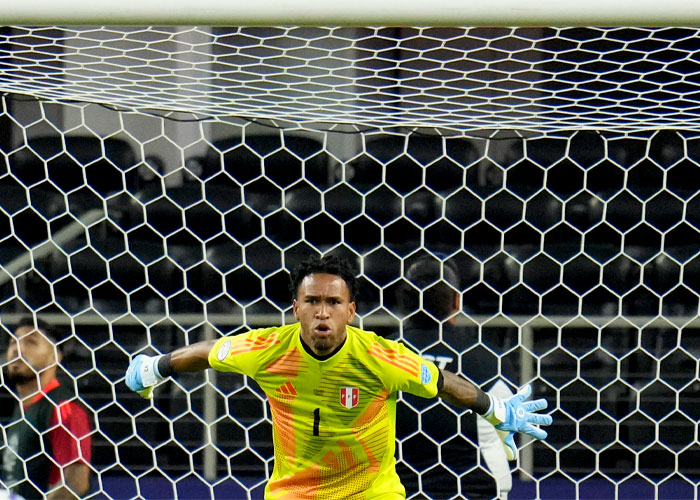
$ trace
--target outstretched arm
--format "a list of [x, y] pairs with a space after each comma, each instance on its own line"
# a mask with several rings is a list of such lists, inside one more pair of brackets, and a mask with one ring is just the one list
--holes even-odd
[[210, 367], [208, 359], [209, 353], [217, 340], [208, 340], [179, 348], [167, 354], [159, 356], [149, 356], [141, 354], [132, 359], [125, 376], [126, 385], [132, 390], [137, 392], [143, 397], [150, 400], [153, 396], [153, 390], [156, 385], [169, 376], [179, 373], [201, 371]]
[[467, 408], [471, 409], [480, 414], [484, 414], [488, 410], [490, 403], [489, 396], [479, 388], [470, 382], [447, 370], [441, 370], [443, 379], [443, 383], [438, 393], [438, 396], [450, 403], [458, 407]]
[[442, 370], [443, 384], [437, 395], [456, 406], [469, 408], [481, 415], [498, 430], [506, 432], [503, 436], [505, 450], [509, 460], [513, 460], [517, 455], [517, 450], [513, 437], [515, 432], [524, 433], [540, 440], [545, 439], [548, 434], [538, 426], [551, 424], [553, 418], [549, 415], [533, 413], [547, 408], [547, 400], [524, 401], [531, 395], [531, 388], [528, 384], [520, 390], [515, 396], [505, 400], [487, 394], [473, 384], [448, 371]]
[[216, 342], [216, 340], [208, 340], [179, 348], [164, 356], [164, 360], [169, 357], [169, 363], [173, 373], [192, 372], [201, 371], [210, 367], [208, 357], [211, 350]]

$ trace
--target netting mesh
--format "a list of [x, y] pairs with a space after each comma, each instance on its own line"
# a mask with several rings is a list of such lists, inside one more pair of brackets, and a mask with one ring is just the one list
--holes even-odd
[[1, 39], [0, 89], [52, 99], [94, 102], [130, 109], [194, 113], [207, 116], [281, 120], [290, 124], [351, 124], [356, 127], [435, 127], [451, 131], [512, 128], [539, 132], [571, 128], [642, 130], [651, 128], [698, 127], [698, 37], [696, 28], [401, 28], [302, 27], [194, 28], [96, 28], [18, 27]]
[[[122, 378], [132, 352], [165, 352], [186, 343], [290, 319], [287, 271], [310, 252], [333, 252], [353, 260], [362, 274], [358, 324], [386, 336], [402, 331], [404, 320], [414, 314], [400, 299], [409, 265], [427, 253], [460, 269], [461, 322], [479, 342], [458, 352], [468, 376], [467, 358], [475, 353], [516, 366], [515, 386], [529, 381], [553, 409], [554, 422], [547, 442], [524, 444], [511, 498], [661, 497], [698, 498], [699, 336], [697, 325], [700, 261], [700, 142], [695, 132], [693, 29], [416, 30], [291, 28], [226, 30], [13, 28], [5, 31], [0, 81], [6, 94], [0, 116], [0, 308], [5, 329], [29, 311], [71, 330], [62, 364], [81, 401], [95, 415], [93, 492], [110, 497], [259, 498], [272, 460], [268, 409], [254, 384], [241, 377], [209, 373], [183, 376], [163, 387], [153, 405], [126, 390]], [[458, 495], [466, 471], [453, 470], [436, 455], [434, 464], [416, 475], [441, 474]], [[418, 430], [399, 438], [399, 447], [444, 442]], [[16, 401], [5, 389], [4, 417]], [[451, 78], [456, 67], [476, 69]], [[318, 58], [319, 46], [333, 54]]]

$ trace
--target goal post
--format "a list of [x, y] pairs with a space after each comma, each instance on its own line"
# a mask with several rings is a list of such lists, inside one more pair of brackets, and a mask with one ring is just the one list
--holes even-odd
[[329, 4], [320, 0], [305, 2], [301, 7], [298, 2], [289, 0], [280, 1], [266, 0], [252, 4], [241, 2], [222, 3], [215, 0], [205, 0], [196, 4], [182, 0], [151, 0], [143, 2], [127, 0], [118, 5], [106, 0], [91, 2], [83, 0], [69, 0], [62, 3], [58, 10], [50, 0], [31, 0], [18, 4], [8, 5], [2, 15], [3, 23], [28, 25], [81, 24], [184, 25], [287, 26], [294, 25], [317, 26], [524, 26], [667, 26], [680, 25], [691, 26], [700, 23], [700, 8], [690, 0], [671, 0], [662, 6], [652, 0], [608, 2], [603, 1], [555, 3], [539, 0], [520, 2], [516, 0], [476, 1], [442, 0], [426, 3], [389, 0], [379, 3], [363, 0], [351, 4], [341, 3]]
[[[608, 26], [633, 19], [646, 27], [509, 27], [516, 3], [491, 2], [492, 27], [440, 26], [443, 12], [460, 7], [450, 1], [403, 7], [435, 27], [323, 26], [302, 18], [315, 3], [289, 17], [297, 26], [175, 26], [184, 17], [179, 2], [141, 4], [143, 15], [162, 24], [151, 28], [122, 3], [112, 25], [43, 26], [40, 17], [21, 17], [36, 2], [13, 6], [4, 16], [27, 23], [0, 31], [0, 330], [9, 331], [26, 314], [35, 314], [70, 332], [64, 346], [64, 374], [94, 418], [93, 491], [95, 497], [259, 498], [272, 466], [269, 411], [257, 387], [243, 376], [187, 374], [161, 387], [153, 403], [130, 394], [122, 383], [129, 357], [136, 352], [166, 352], [183, 344], [291, 320], [287, 272], [308, 253], [346, 256], [357, 266], [361, 284], [357, 325], [386, 336], [404, 337], [407, 320], [426, 311], [420, 308], [428, 290], [408, 282], [409, 267], [423, 256], [459, 270], [459, 325], [471, 343], [441, 354], [468, 371], [477, 358], [498, 367], [515, 366], [509, 387], [532, 383], [536, 396], [549, 400], [554, 422], [546, 442], [521, 442], [512, 498], [698, 498], [700, 322], [700, 38], [688, 4], [671, 1], [652, 20], [651, 3], [547, 6], [549, 14], [575, 25], [585, 9]], [[482, 460], [475, 471], [456, 468], [442, 454], [454, 436], [437, 436], [421, 427], [435, 415], [454, 414], [441, 403], [418, 411], [409, 420], [417, 423], [398, 436], [399, 465], [416, 479], [412, 497], [437, 495], [423, 481], [438, 474], [458, 497], [474, 475], [487, 470]], [[114, 5], [67, 2], [63, 12], [74, 21], [97, 22], [98, 7], [109, 16]], [[224, 22], [231, 7], [201, 1], [192, 17]], [[424, 469], [406, 465], [403, 450], [425, 449], [436, 458]], [[6, 420], [15, 400], [7, 388], [1, 393]], [[523, 2], [522, 9], [545, 9], [544, 2]]]

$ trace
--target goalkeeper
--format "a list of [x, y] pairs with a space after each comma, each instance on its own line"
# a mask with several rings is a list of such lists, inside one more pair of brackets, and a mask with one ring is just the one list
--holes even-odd
[[518, 452], [512, 436], [519, 431], [538, 439], [546, 439], [546, 432], [538, 426], [552, 423], [549, 415], [534, 413], [547, 407], [546, 400], [526, 401], [530, 393], [529, 385], [506, 401], [485, 393], [471, 383], [419, 356], [402, 344], [351, 326], [356, 310], [356, 277], [348, 263], [334, 257], [313, 257], [299, 264], [290, 277], [295, 324], [256, 330], [182, 347], [168, 354], [154, 357], [139, 355], [132, 360], [126, 374], [126, 385], [150, 399], [156, 385], [169, 376], [212, 368], [224, 372], [242, 373], [256, 380], [267, 395], [272, 414], [275, 465], [265, 491], [266, 499], [294, 498], [315, 499], [327, 498], [392, 500], [405, 498], [405, 491], [395, 470], [395, 416], [397, 391], [403, 391], [426, 398], [440, 397], [455, 405], [470, 409], [483, 416], [498, 429], [512, 457]]

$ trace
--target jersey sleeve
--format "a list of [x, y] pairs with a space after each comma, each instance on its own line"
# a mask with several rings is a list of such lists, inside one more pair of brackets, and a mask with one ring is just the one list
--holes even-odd
[[50, 436], [53, 449], [53, 458], [62, 466], [77, 460], [89, 463], [91, 458], [91, 430], [88, 416], [85, 410], [78, 404], [72, 401], [67, 401], [60, 404], [53, 413], [50, 422], [51, 429]]
[[425, 398], [433, 398], [437, 396], [438, 388], [439, 371], [436, 365], [432, 362], [424, 359], [401, 342], [378, 338], [370, 347], [367, 352], [377, 361], [381, 371], [381, 375], [385, 385], [390, 392], [403, 391]]
[[[86, 411], [78, 404], [72, 401], [65, 401], [59, 405], [51, 415], [49, 437], [52, 449], [52, 457], [56, 464], [63, 466], [78, 462], [89, 464], [91, 459], [91, 425]], [[49, 481], [52, 486], [60, 481], [60, 470], [52, 463]]]
[[217, 371], [226, 372], [235, 372], [254, 377], [260, 366], [260, 358], [267, 348], [278, 342], [276, 328], [254, 330], [238, 335], [219, 338], [209, 353], [208, 359], [210, 366]]

